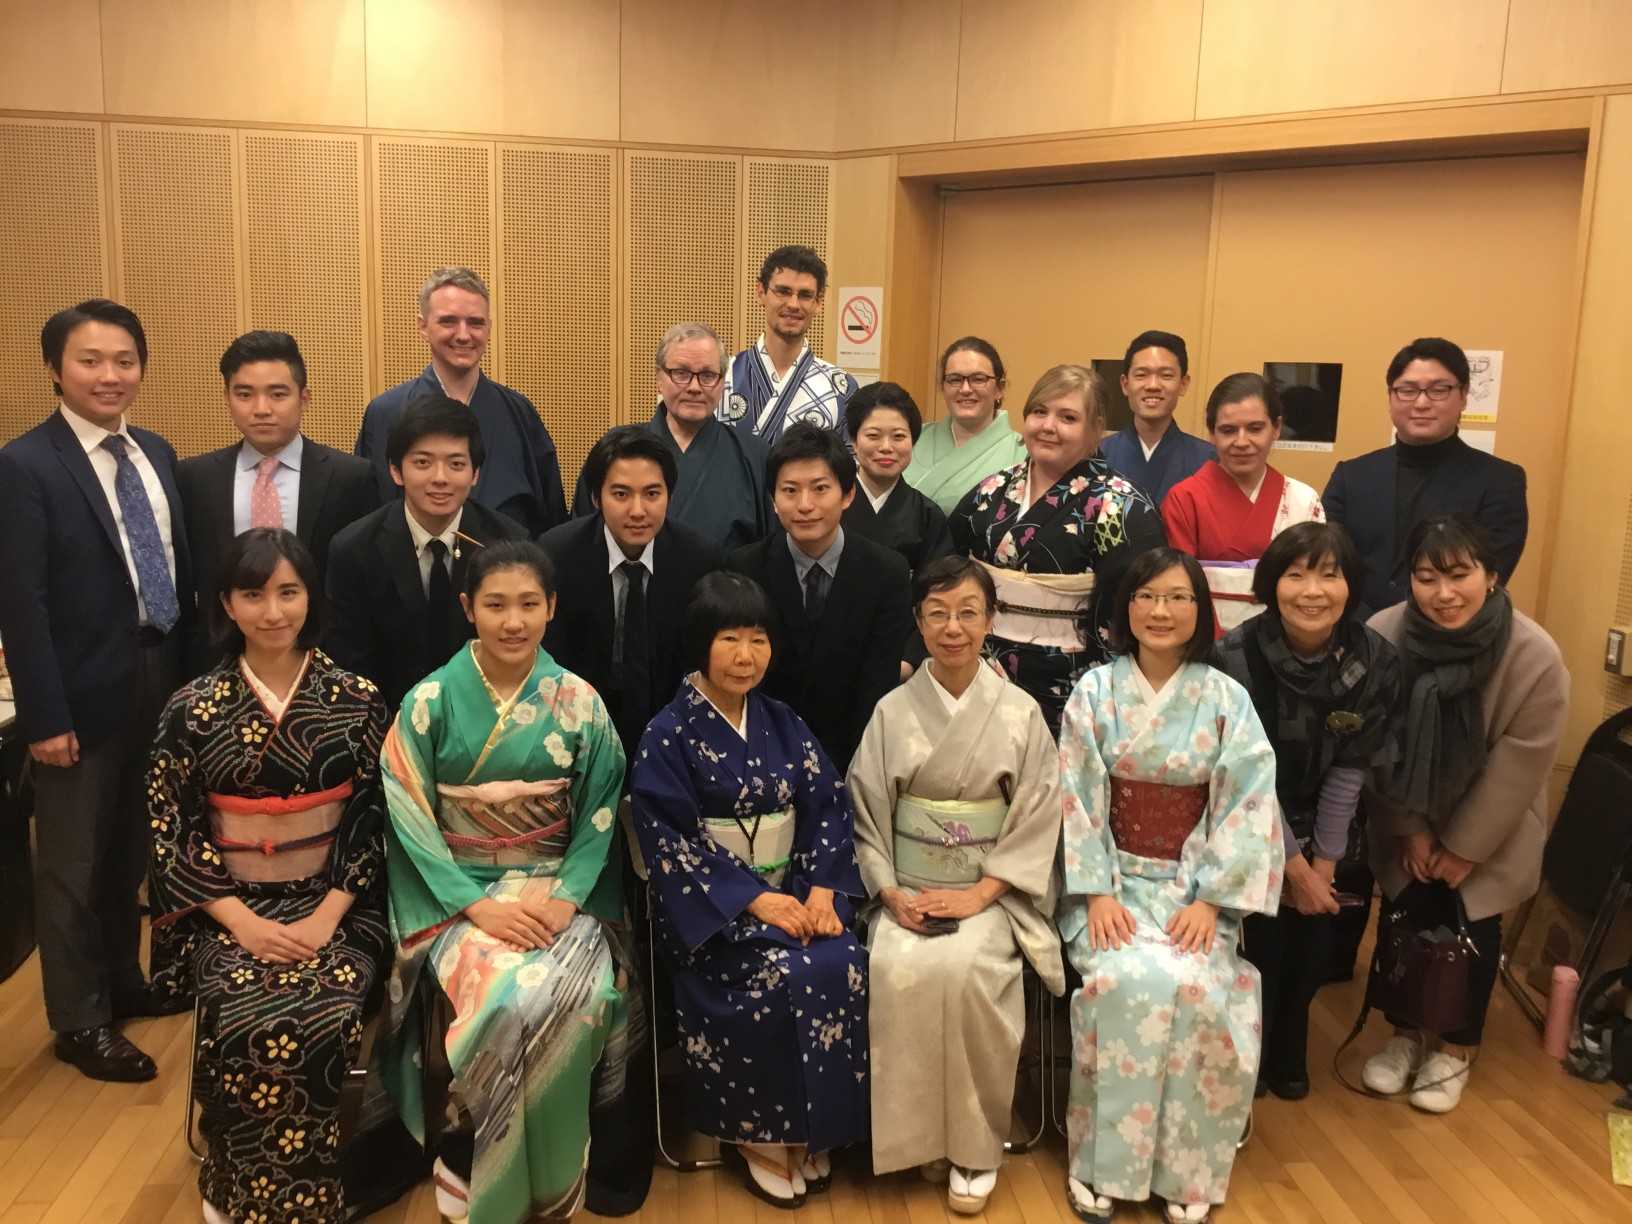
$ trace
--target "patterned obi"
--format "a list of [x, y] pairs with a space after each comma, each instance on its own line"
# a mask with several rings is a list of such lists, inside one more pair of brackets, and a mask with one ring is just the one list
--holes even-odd
[[1008, 812], [1008, 804], [1000, 798], [976, 801], [934, 800], [903, 794], [898, 797], [893, 818], [893, 848], [897, 881], [916, 888], [964, 887], [980, 880], [981, 864], [997, 841]]
[[747, 817], [707, 817], [703, 822], [709, 837], [757, 874], [772, 888], [779, 887], [791, 859], [795, 829], [794, 808], [788, 808]]
[[438, 823], [455, 862], [485, 866], [523, 867], [553, 874], [557, 871], [569, 845], [572, 811], [570, 779], [560, 778], [534, 782], [496, 781], [470, 785], [438, 784]]
[[1204, 817], [1209, 796], [1209, 784], [1182, 786], [1132, 780], [1112, 775], [1111, 780], [1110, 825], [1117, 848], [1124, 853], [1157, 860], [1177, 861], [1185, 841]]
[[351, 781], [327, 790], [301, 796], [256, 798], [215, 793], [206, 795], [214, 843], [228, 872], [237, 880], [249, 882], [286, 882], [309, 878], [324, 871], [343, 811], [345, 799], [353, 792]]
[[1264, 610], [1264, 606], [1256, 601], [1252, 588], [1257, 561], [1202, 561], [1201, 565], [1213, 600], [1215, 617], [1220, 633], [1228, 632]]
[[996, 588], [997, 602], [991, 633], [1013, 642], [1056, 648], [1068, 652], [1079, 652], [1087, 647], [1081, 629], [1080, 619], [1093, 594], [1095, 578], [1092, 572], [1065, 575], [1049, 574], [1031, 574], [997, 567], [978, 561], [991, 577]]

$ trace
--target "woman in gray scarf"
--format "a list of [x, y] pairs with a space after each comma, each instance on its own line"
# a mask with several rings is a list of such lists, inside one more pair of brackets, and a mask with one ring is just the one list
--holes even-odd
[[1411, 596], [1368, 622], [1402, 655], [1404, 741], [1390, 796], [1368, 804], [1372, 866], [1388, 900], [1380, 923], [1379, 942], [1394, 918], [1417, 930], [1456, 929], [1459, 898], [1477, 955], [1469, 973], [1467, 1025], [1433, 1039], [1400, 1023], [1384, 1049], [1365, 1063], [1362, 1082], [1375, 1093], [1396, 1094], [1411, 1086], [1411, 1105], [1439, 1114], [1455, 1109], [1466, 1083], [1498, 971], [1501, 914], [1535, 894], [1539, 883], [1547, 820], [1546, 781], [1556, 755], [1567, 713], [1569, 678], [1558, 648], [1543, 628], [1512, 606], [1485, 533], [1465, 515], [1434, 515], [1420, 522], [1406, 539]]

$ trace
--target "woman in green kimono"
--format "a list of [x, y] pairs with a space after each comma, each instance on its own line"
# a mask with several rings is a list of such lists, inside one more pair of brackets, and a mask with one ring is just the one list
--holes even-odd
[[[440, 1137], [435, 1174], [439, 1210], [450, 1219], [486, 1224], [563, 1219], [575, 1213], [584, 1195], [592, 1089], [622, 1084], [610, 1054], [622, 1048], [625, 1001], [604, 924], [621, 915], [620, 873], [607, 867], [625, 758], [602, 701], [586, 682], [561, 668], [539, 645], [555, 602], [551, 562], [534, 544], [510, 541], [485, 547], [471, 558], [463, 602], [477, 639], [409, 692], [383, 747], [382, 764], [389, 814], [387, 850], [395, 967], [389, 986], [389, 1024], [381, 1068], [407, 1127], [423, 1143], [436, 1136], [438, 1112], [427, 1091], [444, 1056], [451, 1077], [447, 1115], [456, 1122]], [[428, 1021], [442, 1048], [422, 1049]]]
[[901, 477], [949, 516], [965, 494], [991, 474], [1019, 463], [1027, 457], [1022, 437], [1014, 429], [1002, 402], [1006, 384], [1005, 367], [996, 349], [984, 339], [968, 335], [952, 342], [940, 358], [939, 378], [947, 415], [925, 426], [915, 445], [913, 460]]

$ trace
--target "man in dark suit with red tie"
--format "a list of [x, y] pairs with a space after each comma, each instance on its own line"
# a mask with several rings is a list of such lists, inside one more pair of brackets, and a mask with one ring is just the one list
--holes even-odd
[[0, 451], [0, 630], [14, 682], [18, 725], [32, 758], [37, 842], [37, 919], [45, 1000], [57, 1056], [96, 1080], [136, 1081], [154, 1078], [155, 1063], [117, 1030], [116, 1021], [178, 1007], [155, 1001], [140, 971], [138, 889], [149, 856], [143, 776], [158, 715], [177, 682], [183, 641], [192, 616], [189, 561], [172, 446], [158, 435], [128, 425], [127, 416], [139, 390], [148, 354], [145, 333], [132, 310], [97, 298], [53, 315], [42, 330], [42, 351], [61, 409]]

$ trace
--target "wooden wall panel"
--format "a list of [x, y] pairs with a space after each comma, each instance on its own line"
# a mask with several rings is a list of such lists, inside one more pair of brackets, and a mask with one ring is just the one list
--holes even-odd
[[296, 338], [307, 364], [311, 402], [304, 421], [305, 432], [318, 441], [349, 452], [355, 442], [369, 393], [369, 327], [363, 263], [363, 143], [360, 137], [246, 131], [242, 136], [245, 192], [245, 311], [247, 327], [287, 331]]
[[113, 125], [114, 195], [122, 298], [142, 319], [151, 354], [135, 419], [167, 437], [183, 457], [221, 446], [237, 437], [224, 405], [218, 369], [220, 354], [241, 329], [241, 290], [238, 262], [242, 248], [236, 220], [234, 135], [222, 129]]
[[[416, 326], [418, 290], [435, 268], [447, 266], [470, 266], [492, 286], [495, 265], [493, 223], [493, 148], [491, 144], [374, 138], [375, 258], [381, 386], [390, 387], [417, 375], [430, 359]], [[497, 349], [503, 344], [496, 330], [482, 367], [492, 376]], [[503, 304], [495, 301], [495, 318]]]
[[363, 0], [104, 0], [101, 6], [103, 67], [109, 113], [212, 120], [360, 126], [366, 123]]
[[[735, 344], [740, 349], [752, 343], [764, 329], [764, 314], [756, 296], [757, 278], [765, 256], [781, 245], [796, 244], [810, 247], [831, 265], [831, 162], [748, 158], [743, 162], [744, 194], [742, 221], [742, 268], [739, 278], [744, 294], [741, 330]], [[812, 320], [807, 341], [817, 354], [831, 361], [833, 354], [830, 312], [836, 303], [830, 278], [825, 308]]]
[[894, 183], [895, 157], [887, 156], [841, 159], [833, 163], [833, 229], [828, 310], [837, 310], [837, 286], [887, 285], [889, 278], [890, 207]]
[[501, 264], [498, 287], [505, 307], [497, 325], [505, 332], [503, 381], [525, 393], [539, 411], [555, 442], [569, 495], [588, 449], [617, 420], [614, 392], [614, 154], [609, 151], [504, 145], [499, 151]]
[[1010, 0], [1002, 4], [964, 4], [959, 62], [956, 131], [957, 140], [1185, 121], [1194, 117], [1196, 55], [1202, 24], [1202, 0], [1121, 0], [1083, 4], [1082, 0]]
[[1206, 0], [1194, 118], [1203, 119], [1495, 94], [1500, 90], [1508, 4], [1489, 0], [1368, 0], [1363, 5], [1340, 0]]
[[958, 104], [958, 71], [962, 4], [957, 0], [843, 0], [836, 15], [835, 148], [862, 149], [952, 141]]
[[692, 320], [713, 326], [728, 347], [739, 332], [741, 313], [741, 230], [739, 222], [739, 158], [629, 152], [625, 154], [624, 203], [625, 399], [627, 420], [645, 420], [657, 402], [654, 359], [657, 344], [671, 325]]
[[97, 113], [104, 111], [99, 0], [12, 0], [0, 5], [0, 109]]
[[1506, 49], [1501, 87], [1504, 94], [1632, 83], [1632, 8], [1622, 0], [1509, 0]]
[[55, 397], [43, 366], [38, 336], [46, 318], [57, 310], [108, 292], [100, 129], [94, 124], [0, 121], [0, 164], [8, 168], [0, 177], [0, 217], [6, 218], [8, 255], [0, 263], [0, 383], [9, 390], [0, 400], [0, 444], [33, 427], [55, 407]]

